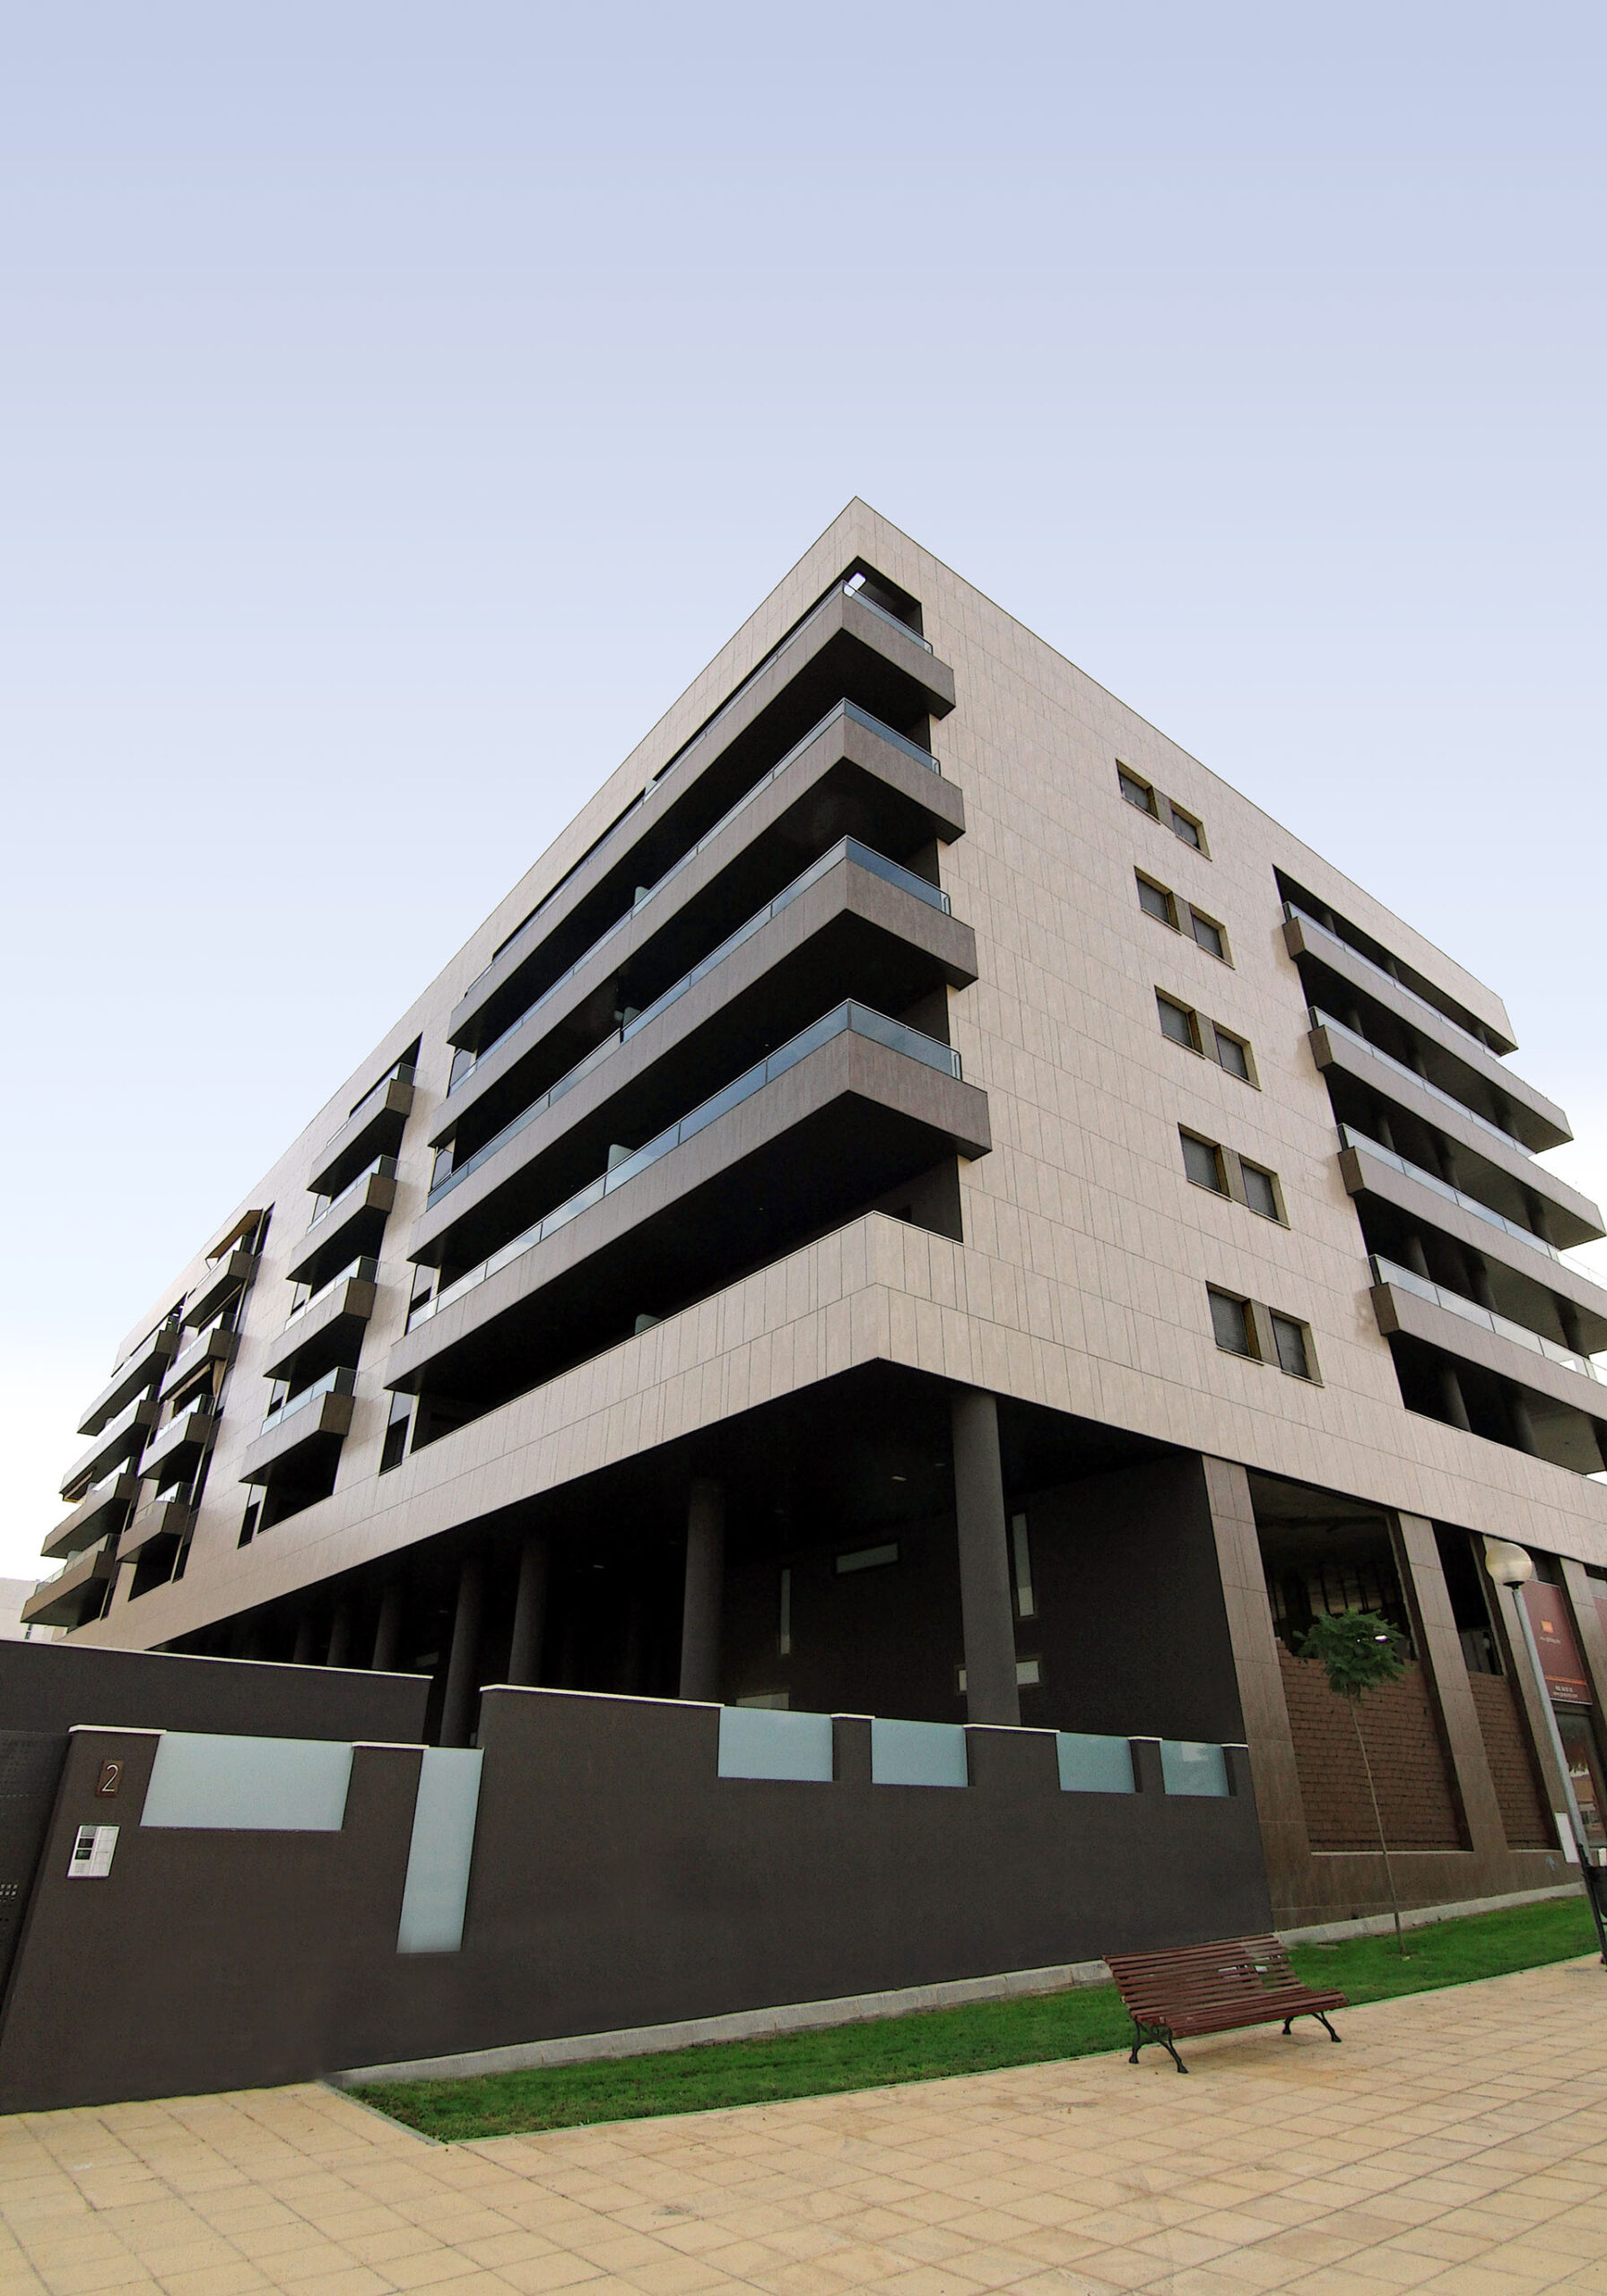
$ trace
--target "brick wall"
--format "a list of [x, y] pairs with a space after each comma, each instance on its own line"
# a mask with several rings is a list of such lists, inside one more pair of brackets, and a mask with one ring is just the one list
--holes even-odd
[[1356, 1734], [1356, 1719], [1359, 1719], [1389, 1848], [1408, 1850], [1459, 1850], [1464, 1844], [1427, 1683], [1419, 1665], [1410, 1664], [1401, 1681], [1368, 1694], [1355, 1719], [1349, 1703], [1331, 1692], [1319, 1663], [1299, 1660], [1280, 1644], [1281, 1665], [1304, 1808], [1312, 1849], [1330, 1851], [1377, 1849], [1377, 1837]]
[[1474, 1673], [1469, 1677], [1508, 1848], [1554, 1848], [1555, 1836], [1542, 1799], [1525, 1723], [1520, 1715], [1511, 1683], [1507, 1677]]

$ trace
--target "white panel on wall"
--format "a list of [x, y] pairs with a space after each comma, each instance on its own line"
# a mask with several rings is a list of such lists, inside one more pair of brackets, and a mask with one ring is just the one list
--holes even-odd
[[830, 1716], [724, 1706], [720, 1710], [718, 1766], [719, 1777], [830, 1783], [833, 1776], [832, 1724]]
[[872, 1773], [873, 1784], [965, 1788], [969, 1782], [964, 1726], [958, 1724], [922, 1722], [873, 1718], [872, 1721]]
[[1229, 1790], [1224, 1751], [1220, 1744], [1205, 1742], [1160, 1741], [1164, 1789], [1168, 1796], [1226, 1796]]
[[1130, 1794], [1136, 1790], [1130, 1742], [1124, 1736], [1056, 1732], [1056, 1748], [1060, 1783], [1064, 1791]]
[[430, 1747], [422, 1753], [397, 1942], [398, 1953], [456, 1952], [461, 1949], [483, 1759], [481, 1751]]
[[343, 1826], [352, 1759], [350, 1744], [168, 1731], [160, 1739], [141, 1821], [142, 1827], [259, 1831], [339, 1831]]

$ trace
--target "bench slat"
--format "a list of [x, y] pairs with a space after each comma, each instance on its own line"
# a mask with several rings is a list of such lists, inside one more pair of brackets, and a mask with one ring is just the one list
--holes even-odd
[[1176, 2037], [1232, 2030], [1348, 2006], [1347, 1997], [1339, 1990], [1310, 1988], [1294, 1971], [1286, 1948], [1274, 1935], [1264, 1935], [1218, 1940], [1184, 1948], [1105, 1957], [1134, 2025]]

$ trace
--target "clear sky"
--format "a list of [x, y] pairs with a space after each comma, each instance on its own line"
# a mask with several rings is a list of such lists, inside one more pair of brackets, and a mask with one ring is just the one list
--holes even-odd
[[76, 1422], [129, 1324], [847, 497], [858, 491], [1503, 992], [1523, 1047], [1515, 1065], [1570, 1110], [1580, 1142], [1550, 1161], [1594, 1195], [1607, 1196], [1602, 974], [1603, 13], [1585, 6], [1125, 4], [717, 7], [367, 4], [190, 7], [10, 11], [0, 83], [0, 751], [4, 774], [7, 1069], [1, 1570], [31, 1574]]

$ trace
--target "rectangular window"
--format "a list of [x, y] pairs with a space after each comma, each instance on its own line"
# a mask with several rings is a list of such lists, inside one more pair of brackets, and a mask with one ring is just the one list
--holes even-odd
[[1251, 1210], [1268, 1219], [1281, 1221], [1281, 1215], [1274, 1178], [1271, 1173], [1241, 1159], [1240, 1162], [1247, 1204]]
[[260, 1514], [261, 1500], [254, 1500], [245, 1508], [238, 1544], [241, 1548], [251, 1543], [256, 1534]]
[[897, 1563], [899, 1560], [899, 1545], [893, 1543], [838, 1554], [835, 1562], [836, 1572], [841, 1575]]
[[1213, 1333], [1218, 1348], [1245, 1358], [1255, 1358], [1254, 1331], [1247, 1301], [1208, 1286]]
[[1253, 1082], [1247, 1044], [1213, 1024], [1213, 1033], [1218, 1061], [1226, 1072], [1246, 1082]]
[[1194, 1185], [1225, 1196], [1228, 1190], [1222, 1159], [1218, 1146], [1186, 1131], [1180, 1131], [1184, 1164], [1187, 1178]]
[[1155, 818], [1157, 811], [1154, 791], [1148, 784], [1118, 764], [1118, 784], [1123, 799], [1138, 809]]
[[791, 1653], [792, 1570], [786, 1566], [779, 1572], [777, 1645], [779, 1655], [787, 1656]]
[[1212, 919], [1191, 909], [1189, 912], [1193, 935], [1198, 945], [1221, 961], [1229, 961], [1225, 939], [1221, 927]]
[[1271, 1318], [1279, 1363], [1281, 1370], [1290, 1376], [1309, 1380], [1313, 1376], [1305, 1326], [1296, 1320], [1274, 1312]]
[[1169, 824], [1175, 834], [1183, 841], [1197, 850], [1203, 852], [1204, 848], [1201, 824], [1196, 819], [1184, 813], [1174, 804], [1169, 804]]
[[405, 1455], [408, 1431], [413, 1400], [410, 1395], [398, 1393], [392, 1396], [389, 1418], [385, 1434], [378, 1473], [388, 1473], [399, 1466]]
[[1171, 893], [1166, 889], [1141, 874], [1135, 873], [1140, 904], [1144, 912], [1175, 930], [1178, 929], [1175, 901]]
[[1201, 1049], [1198, 1022], [1194, 1013], [1157, 991], [1157, 1003], [1162, 1033], [1172, 1041], [1195, 1052]]
[[1026, 1514], [1017, 1514], [1012, 1518], [1012, 1534], [1019, 1615], [1024, 1619], [1035, 1616], [1035, 1600], [1032, 1579], [1028, 1521]]

